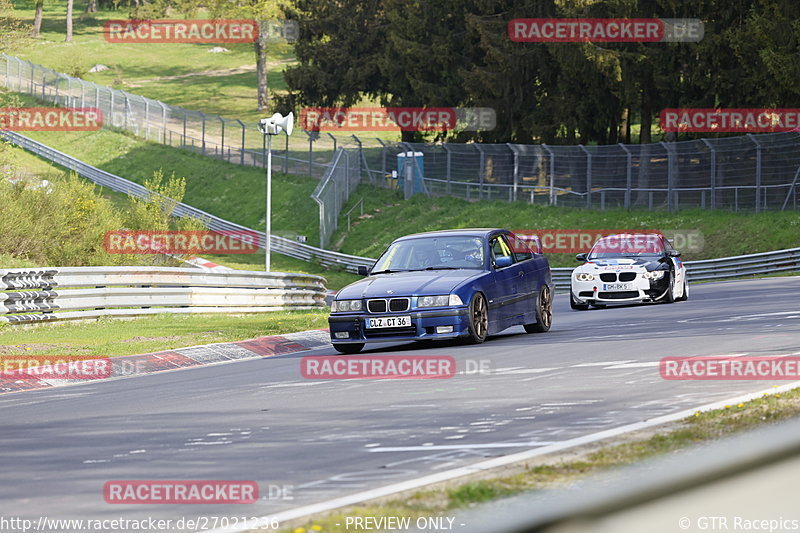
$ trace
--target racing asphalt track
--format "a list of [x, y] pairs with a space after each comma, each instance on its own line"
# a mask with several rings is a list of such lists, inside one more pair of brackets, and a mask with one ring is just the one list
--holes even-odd
[[[0, 397], [3, 462], [0, 487], [0, 515], [32, 518], [172, 518], [204, 516], [260, 516], [409, 479], [687, 409], [788, 382], [744, 381], [665, 381], [659, 376], [658, 360], [666, 356], [745, 354], [760, 355], [800, 353], [800, 276], [693, 285], [690, 300], [669, 305], [634, 306], [581, 312], [571, 311], [565, 294], [557, 296], [553, 329], [549, 333], [528, 335], [516, 327], [478, 346], [442, 345], [385, 345], [365, 353], [455, 356], [460, 371], [468, 360], [488, 362], [492, 372], [437, 380], [382, 380], [308, 381], [300, 376], [300, 358], [311, 354], [334, 355], [332, 349], [76, 386], [8, 394]], [[264, 500], [252, 505], [111, 505], [104, 502], [102, 489], [106, 480], [159, 479], [256, 480], [264, 497], [269, 485], [291, 486], [293, 499]]]

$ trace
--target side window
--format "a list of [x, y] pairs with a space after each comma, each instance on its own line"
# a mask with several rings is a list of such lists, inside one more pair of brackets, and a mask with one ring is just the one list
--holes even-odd
[[492, 240], [490, 245], [492, 257], [492, 262], [496, 263], [497, 259], [501, 257], [506, 257], [510, 258], [512, 263], [514, 262], [513, 254], [510, 247], [503, 236], [498, 236]]
[[524, 261], [532, 258], [533, 254], [530, 248], [527, 243], [515, 235], [509, 235], [509, 241], [512, 250], [516, 258], [517, 262]]

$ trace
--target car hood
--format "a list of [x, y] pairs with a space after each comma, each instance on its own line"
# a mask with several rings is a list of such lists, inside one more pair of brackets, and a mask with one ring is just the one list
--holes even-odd
[[647, 258], [607, 258], [603, 259], [596, 259], [586, 263], [577, 268], [583, 271], [608, 271], [631, 270], [643, 269], [644, 270], [653, 270], [657, 268], [662, 264], [660, 261]]
[[425, 271], [417, 272], [401, 272], [375, 275], [356, 282], [345, 287], [338, 292], [337, 299], [384, 298], [388, 297], [422, 295], [436, 295], [449, 294], [458, 286], [466, 281], [480, 276], [485, 271], [469, 269], [461, 269], [459, 270]]

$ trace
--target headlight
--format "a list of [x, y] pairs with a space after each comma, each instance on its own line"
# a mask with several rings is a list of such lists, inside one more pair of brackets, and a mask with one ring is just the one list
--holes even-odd
[[654, 271], [646, 272], [642, 275], [645, 279], [654, 280], [658, 280], [664, 277], [666, 271], [662, 270], [656, 270]]
[[448, 306], [450, 301], [450, 295], [442, 295], [440, 296], [427, 296], [419, 297], [418, 302], [418, 307], [441, 307]]
[[577, 281], [592, 281], [595, 279], [593, 274], [584, 272], [579, 272], [575, 274], [575, 277]]
[[361, 311], [363, 307], [362, 306], [362, 300], [333, 300], [331, 307], [331, 312]]

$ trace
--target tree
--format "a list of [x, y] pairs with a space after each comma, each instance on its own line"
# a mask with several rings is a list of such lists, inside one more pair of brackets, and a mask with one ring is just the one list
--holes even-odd
[[30, 33], [29, 29], [24, 27], [20, 20], [15, 14], [13, 6], [9, 0], [0, 0], [0, 53], [9, 53], [18, 47], [21, 47], [25, 42], [26, 34]]
[[40, 35], [42, 21], [43, 15], [43, 8], [44, 0], [36, 0], [35, 7], [35, 13], [34, 24], [33, 29], [31, 35], [34, 37], [39, 37]]
[[65, 42], [71, 42], [73, 35], [73, 8], [74, 0], [68, 0], [67, 3], [66, 28], [66, 35]]

